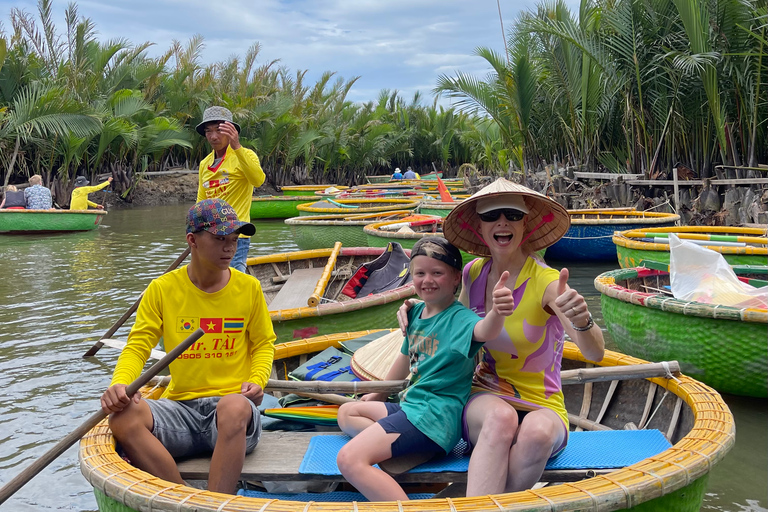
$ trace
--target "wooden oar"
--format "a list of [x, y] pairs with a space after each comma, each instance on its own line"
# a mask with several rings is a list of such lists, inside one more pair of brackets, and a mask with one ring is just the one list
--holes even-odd
[[[100, 339], [109, 339], [127, 320], [137, 309], [143, 297], [144, 293], [144, 291], [134, 303], [110, 328]], [[163, 273], [164, 274], [173, 270], [179, 266], [190, 253], [190, 247], [188, 246], [185, 250]], [[95, 355], [104, 344], [102, 341], [97, 341], [82, 357], [89, 357]]]
[[318, 305], [324, 293], [336, 264], [337, 258], [341, 251], [342, 243], [338, 241], [334, 244], [333, 249], [329, 257], [322, 274], [316, 285], [314, 291], [308, 299], [306, 304], [310, 307], [314, 307]]
[[[52, 448], [0, 489], [0, 505], [30, 480], [84, 435], [93, 428], [108, 415], [100, 408], [91, 417], [60, 441]], [[153, 377], [165, 368], [183, 352], [205, 334], [203, 330], [199, 328], [187, 338], [168, 353], [159, 361], [152, 365], [149, 369], [126, 388], [126, 395], [132, 396]]]

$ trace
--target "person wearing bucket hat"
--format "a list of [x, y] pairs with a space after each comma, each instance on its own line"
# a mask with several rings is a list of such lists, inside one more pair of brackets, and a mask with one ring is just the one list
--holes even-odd
[[93, 186], [89, 186], [89, 180], [84, 176], [77, 176], [73, 184], [75, 188], [72, 190], [69, 210], [87, 210], [89, 206], [98, 209], [104, 209], [103, 205], [92, 202], [88, 198], [88, 194], [101, 190], [110, 185], [114, 178], [111, 176], [104, 182], [99, 185]]
[[[206, 138], [212, 149], [211, 153], [200, 162], [197, 201], [214, 198], [221, 198], [233, 206], [240, 221], [250, 222], [250, 210], [254, 187], [259, 187], [264, 183], [265, 175], [255, 152], [242, 146], [239, 140], [240, 125], [233, 122], [232, 112], [222, 106], [213, 106], [205, 109], [202, 120], [196, 127], [196, 131], [202, 136]], [[232, 260], [231, 266], [245, 273], [250, 238], [243, 235], [238, 241], [237, 253]]]
[[[187, 212], [186, 239], [191, 251], [191, 263], [153, 280], [145, 291], [126, 345], [117, 362], [110, 387], [101, 396], [102, 410], [109, 415], [110, 428], [133, 465], [163, 480], [184, 484], [173, 458], [212, 454], [208, 485], [210, 491], [234, 493], [245, 455], [254, 449], [260, 438], [261, 426], [258, 408], [272, 367], [275, 336], [260, 281], [228, 267], [240, 234], [248, 236], [255, 232], [254, 226], [238, 219], [233, 208], [222, 199], [208, 199], [197, 203]], [[124, 388], [140, 374], [152, 348], [163, 338], [165, 350], [170, 351], [198, 328], [205, 330], [202, 338], [170, 365], [171, 383], [159, 400], [141, 399], [139, 393], [129, 398]]]
[[[584, 298], [567, 285], [568, 271], [549, 268], [534, 252], [551, 245], [564, 235], [571, 223], [567, 211], [555, 201], [528, 188], [500, 178], [457, 206], [444, 220], [444, 234], [447, 240], [466, 252], [481, 256], [464, 267], [459, 300], [481, 316], [486, 314], [494, 284], [505, 271], [510, 275], [508, 283], [515, 300], [515, 312], [506, 318], [502, 335], [484, 345], [474, 376], [472, 393], [463, 413], [463, 435], [472, 449], [467, 482], [467, 497], [529, 489], [539, 480], [548, 459], [562, 450], [567, 442], [569, 424], [560, 382], [560, 372], [564, 334], [568, 334], [588, 360], [600, 361], [604, 353], [604, 342], [601, 330], [593, 321]], [[407, 323], [407, 310], [409, 303], [398, 310], [400, 326]]]

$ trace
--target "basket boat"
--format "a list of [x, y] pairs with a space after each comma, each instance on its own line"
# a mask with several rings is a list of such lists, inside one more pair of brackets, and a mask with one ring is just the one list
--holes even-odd
[[341, 199], [337, 201], [325, 200], [316, 201], [312, 203], [304, 204], [297, 207], [300, 216], [340, 214], [350, 215], [382, 212], [400, 210], [414, 210], [418, 205], [420, 201], [412, 199], [394, 199], [363, 198], [359, 199]]
[[[386, 248], [342, 247], [335, 259], [331, 257], [333, 250], [329, 248], [252, 257], [247, 259], [247, 272], [257, 278], [261, 283], [278, 343], [304, 337], [337, 332], [339, 324], [354, 329], [367, 328], [389, 328], [397, 325], [396, 313], [403, 300], [416, 294], [412, 283], [368, 296], [351, 299], [341, 293], [348, 280], [360, 265], [374, 260], [385, 252]], [[317, 305], [309, 306], [309, 300], [314, 294]], [[324, 290], [317, 290], [317, 284], [324, 280]]]
[[[674, 359], [679, 361], [682, 371], [724, 393], [758, 397], [768, 397], [768, 355], [765, 350], [768, 337], [768, 309], [741, 308], [677, 300], [663, 290], [669, 283], [669, 272], [640, 267], [615, 270], [601, 274], [595, 280], [595, 286], [601, 294], [602, 313], [607, 328], [622, 352], [653, 361]], [[768, 267], [734, 267], [737, 275], [765, 279]]]
[[411, 215], [410, 210], [397, 210], [370, 214], [301, 216], [290, 218], [283, 221], [290, 227], [295, 243], [303, 250], [318, 249], [332, 247], [337, 240], [342, 243], [343, 247], [367, 247], [367, 238], [363, 230], [364, 226], [375, 221], [390, 220], [396, 220]]
[[258, 219], [283, 219], [293, 217], [299, 215], [297, 208], [300, 204], [310, 203], [316, 201], [316, 196], [253, 196], [250, 209], [250, 216], [251, 220]]
[[371, 184], [377, 184], [386, 183], [391, 180], [391, 174], [385, 175], [365, 175], [366, 181]]
[[[766, 265], [768, 253], [768, 230], [761, 228], [705, 226], [685, 226], [681, 227], [647, 228], [640, 230], [635, 229], [614, 234], [613, 238], [620, 266], [626, 268], [641, 266], [645, 260], [660, 262], [668, 264], [670, 260], [669, 245], [664, 243], [651, 242], [647, 235], [654, 237], [667, 237], [669, 233], [674, 233], [684, 239], [711, 241], [706, 247], [722, 254], [730, 265]], [[718, 243], [718, 236], [728, 243], [737, 243], [743, 246], [726, 245]]]
[[287, 186], [281, 187], [281, 190], [285, 196], [310, 196], [318, 191], [322, 191], [330, 187], [334, 187], [338, 189], [346, 189], [349, 187], [332, 184], [326, 184], [324, 185], [309, 185]]
[[[311, 511], [324, 512], [475, 511], [627, 510], [644, 511], [653, 510], [698, 511], [703, 499], [709, 472], [731, 449], [735, 440], [734, 420], [727, 406], [713, 389], [685, 375], [675, 379], [657, 378], [588, 383], [564, 386], [565, 400], [573, 430], [577, 423], [588, 429], [623, 429], [631, 423], [640, 428], [659, 429], [674, 445], [657, 455], [620, 469], [545, 472], [543, 477], [554, 484], [534, 490], [470, 498], [435, 499], [404, 502], [304, 502], [225, 495], [163, 481], [133, 467], [116, 454], [114, 440], [105, 420], [83, 437], [79, 446], [80, 471], [93, 487], [100, 510], [104, 512], [151, 510], [243, 512], [248, 511], [275, 512]], [[282, 379], [309, 356], [327, 348], [371, 331], [323, 336], [276, 345], [273, 377]], [[289, 480], [298, 473], [300, 460], [289, 459], [289, 453], [304, 452], [294, 443], [285, 449], [285, 454], [270, 463], [258, 458], [252, 463], [256, 471], [272, 480]], [[564, 345], [563, 370], [592, 366], [571, 342]], [[258, 456], [259, 447], [284, 446], [291, 433], [265, 431], [257, 451], [245, 458], [249, 466], [249, 457]], [[619, 366], [645, 363], [639, 359], [607, 350], [601, 366]], [[423, 482], [436, 474], [406, 474], [397, 477], [402, 481]], [[196, 478], [190, 461], [179, 464], [184, 478]], [[147, 387], [142, 390], [145, 397], [158, 397], [162, 390]], [[453, 481], [466, 481], [466, 474], [452, 474]], [[243, 478], [258, 479], [245, 473]]]
[[7, 234], [43, 233], [77, 231], [86, 231], [96, 229], [100, 224], [107, 212], [103, 210], [30, 210], [0, 209], [0, 233]]
[[616, 261], [616, 249], [612, 240], [613, 232], [634, 229], [642, 229], [648, 227], [673, 226], [680, 219], [679, 215], [666, 213], [636, 211], [627, 209], [622, 210], [608, 209], [579, 209], [569, 211], [571, 226], [563, 237], [547, 249], [546, 254], [547, 259], [577, 261]]
[[436, 215], [445, 218], [459, 203], [470, 196], [464, 195], [461, 195], [454, 197], [455, 201], [453, 202], [434, 201], [428, 200], [422, 201], [419, 207], [419, 213], [427, 215]]

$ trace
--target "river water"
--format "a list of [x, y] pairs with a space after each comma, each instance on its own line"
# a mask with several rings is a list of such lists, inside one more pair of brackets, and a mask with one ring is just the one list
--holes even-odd
[[[0, 484], [6, 483], [97, 411], [99, 395], [109, 383], [118, 352], [105, 347], [93, 358], [85, 359], [81, 357], [132, 304], [151, 279], [162, 273], [185, 248], [184, 221], [189, 204], [110, 211], [99, 229], [83, 233], [30, 236], [0, 235], [0, 390]], [[736, 418], [737, 438], [735, 449], [712, 471], [703, 511], [768, 511], [768, 401], [725, 396]], [[91, 488], [79, 471], [75, 444], [8, 500], [3, 511], [97, 510]], [[280, 221], [259, 221], [251, 245], [250, 255], [297, 250], [288, 228]], [[596, 322], [601, 323], [599, 295], [591, 284], [595, 276], [616, 266], [573, 265], [569, 284], [586, 296]], [[125, 340], [132, 323], [131, 319], [112, 337]]]

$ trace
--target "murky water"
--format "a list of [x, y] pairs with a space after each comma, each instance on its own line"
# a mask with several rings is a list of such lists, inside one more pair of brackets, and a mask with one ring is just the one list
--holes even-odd
[[[184, 219], [188, 205], [111, 211], [101, 227], [93, 232], [36, 236], [0, 236], [0, 416], [0, 484], [5, 484], [96, 411], [100, 394], [109, 383], [117, 352], [104, 347], [95, 358], [84, 359], [80, 356], [128, 309], [151, 279], [163, 272], [184, 249]], [[733, 511], [768, 511], [768, 401], [726, 397], [737, 419], [737, 447], [713, 470], [704, 510]], [[76, 444], [22, 488], [2, 508], [7, 511], [39, 511], [58, 510], [91, 511], [97, 509], [91, 488], [79, 472]], [[296, 250], [289, 230], [280, 222], [259, 222], [257, 235], [252, 239], [250, 255]], [[591, 285], [595, 275], [614, 267], [610, 266], [572, 266], [570, 284], [586, 296], [596, 321], [600, 324], [599, 295]], [[113, 337], [124, 340], [132, 323], [131, 319]]]

